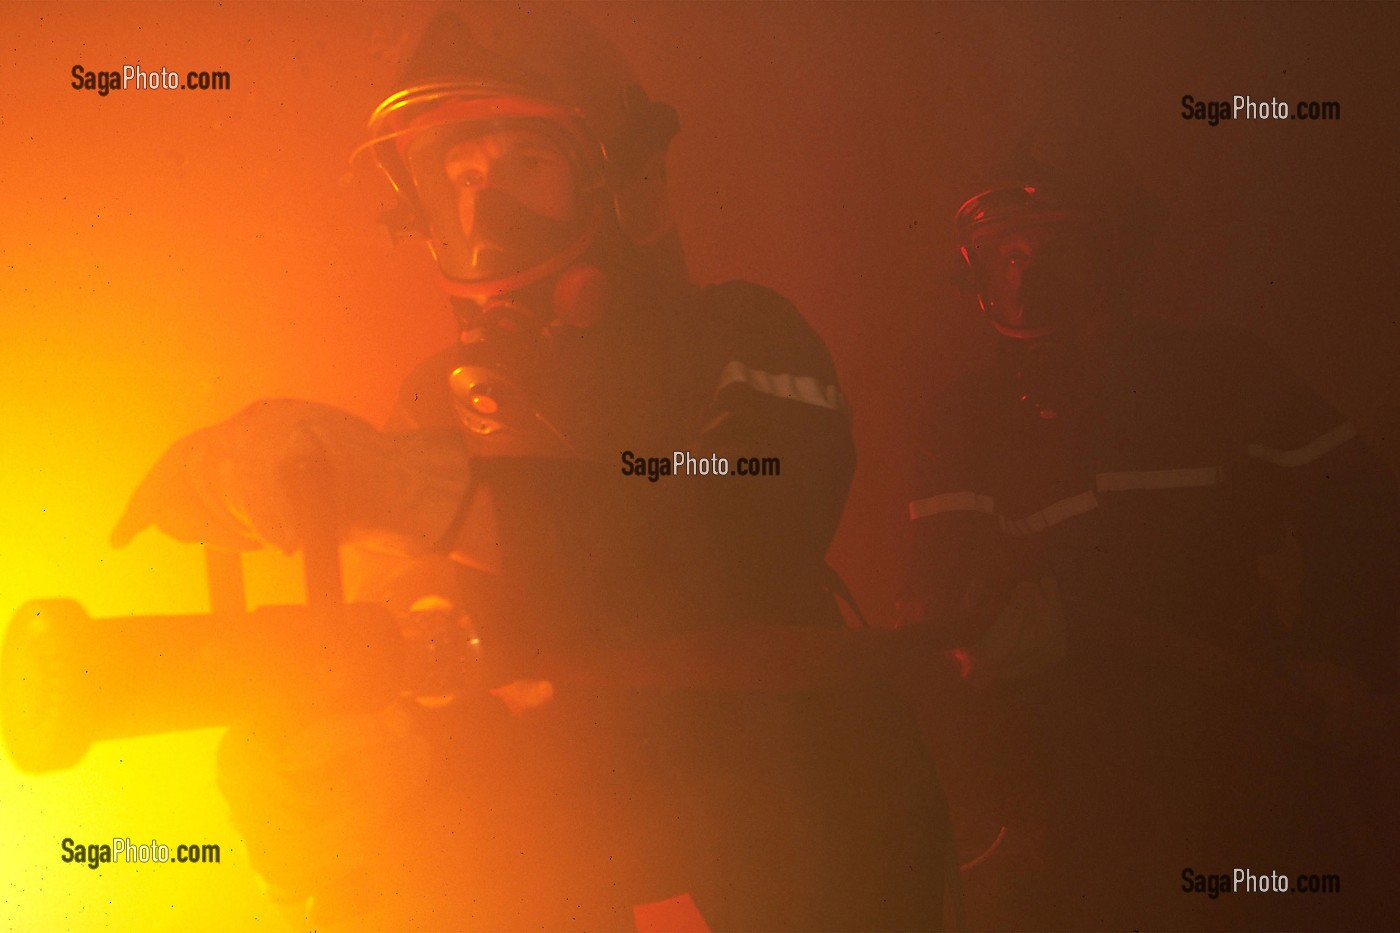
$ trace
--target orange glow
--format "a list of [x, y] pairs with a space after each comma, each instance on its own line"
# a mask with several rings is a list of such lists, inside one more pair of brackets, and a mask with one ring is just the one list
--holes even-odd
[[[0, 812], [4, 812], [5, 840], [0, 849], [0, 874], [7, 880], [0, 913], [23, 929], [163, 929], [245, 929], [249, 922], [276, 917], [260, 893], [238, 833], [231, 827], [214, 784], [213, 749], [218, 733], [202, 732], [98, 745], [78, 767], [56, 775], [20, 776], [6, 760], [0, 770]], [[0, 603], [6, 615], [29, 596], [74, 596], [93, 612], [203, 610], [198, 551], [146, 536], [126, 552], [112, 552], [105, 543], [106, 526], [118, 514], [128, 487], [165, 436], [184, 427], [173, 419], [152, 418], [135, 437], [112, 437], [110, 427], [86, 432], [53, 423], [57, 411], [77, 416], [93, 403], [80, 388], [55, 386], [44, 407], [7, 406], [8, 437], [26, 454], [23, 464], [11, 465], [0, 501], [0, 556], [7, 571], [0, 578]], [[112, 864], [93, 870], [61, 862], [60, 841], [67, 836], [79, 844], [110, 844], [115, 837], [136, 843], [215, 843], [222, 848], [218, 865]], [[10, 366], [0, 378], [0, 396], [12, 401], [36, 372]], [[133, 385], [125, 403], [157, 413], [161, 400]], [[114, 368], [95, 359], [78, 368], [99, 381]], [[48, 361], [37, 353], [28, 361], [37, 371]], [[95, 447], [102, 452], [102, 470], [93, 470]], [[217, 912], [200, 905], [222, 905]]]
[[[93, 616], [208, 611], [200, 552], [147, 531], [122, 552], [108, 547], [107, 535], [139, 479], [171, 440], [263, 396], [315, 397], [382, 420], [399, 380], [414, 362], [450, 340], [451, 328], [431, 279], [412, 252], [391, 253], [374, 224], [374, 201], [348, 182], [346, 160], [373, 102], [373, 77], [341, 83], [341, 63], [358, 55], [369, 71], [394, 67], [364, 52], [391, 41], [398, 17], [408, 23], [421, 7], [410, 5], [390, 17], [340, 8], [188, 8], [169, 5], [37, 5], [0, 7], [0, 25], [9, 40], [0, 71], [5, 114], [0, 129], [6, 222], [0, 230], [0, 421], [5, 425], [0, 515], [0, 627], [27, 598], [73, 597]], [[52, 775], [22, 775], [0, 756], [0, 919], [8, 929], [141, 931], [283, 929], [279, 911], [265, 898], [213, 779], [217, 732], [200, 732], [98, 744], [76, 768]], [[70, 87], [73, 64], [106, 69], [140, 61], [142, 67], [227, 70], [232, 78], [228, 92], [81, 92]], [[172, 849], [168, 864], [64, 864], [60, 842], [66, 837], [81, 845], [158, 841]], [[249, 568], [252, 603], [298, 600], [296, 564], [262, 555]], [[219, 844], [219, 864], [175, 864], [174, 847], [182, 843]]]

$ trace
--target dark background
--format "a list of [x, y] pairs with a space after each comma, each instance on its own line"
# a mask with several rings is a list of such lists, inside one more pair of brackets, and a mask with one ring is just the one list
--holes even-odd
[[[1187, 322], [1226, 321], [1251, 329], [1359, 426], [1392, 465], [1400, 463], [1399, 321], [1394, 302], [1399, 9], [1390, 5], [624, 4], [577, 7], [631, 57], [652, 95], [676, 106], [683, 124], [670, 161], [674, 208], [696, 280], [754, 279], [789, 296], [828, 341], [854, 408], [861, 466], [832, 558], [876, 623], [887, 622], [902, 572], [913, 424], [929, 396], [988, 352], [988, 330], [954, 284], [951, 214], [1028, 128], [1078, 126], [1082, 139], [1121, 152], [1171, 212], [1144, 293], [1144, 311]], [[346, 159], [428, 13], [424, 4], [8, 5], [0, 7], [0, 408], [6, 491], [0, 499], [1, 612], [41, 593], [79, 596], [95, 612], [200, 609], [197, 556], [148, 538], [119, 555], [105, 547], [106, 530], [143, 471], [172, 438], [268, 394], [318, 398], [382, 419], [402, 374], [452, 335], [427, 259], [408, 246], [394, 250], [376, 224], [377, 189], [351, 173]], [[140, 60], [142, 67], [230, 71], [230, 92], [78, 92], [69, 88], [73, 64], [101, 70]], [[1184, 122], [1180, 97], [1339, 101], [1340, 122]], [[10, 849], [9, 863], [46, 863], [57, 825], [39, 823], [45, 855]]]

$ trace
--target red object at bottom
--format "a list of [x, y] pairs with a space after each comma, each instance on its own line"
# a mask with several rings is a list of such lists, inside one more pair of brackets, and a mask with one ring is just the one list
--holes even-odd
[[711, 930], [688, 892], [671, 898], [633, 907], [634, 924], [638, 933], [711, 933]]

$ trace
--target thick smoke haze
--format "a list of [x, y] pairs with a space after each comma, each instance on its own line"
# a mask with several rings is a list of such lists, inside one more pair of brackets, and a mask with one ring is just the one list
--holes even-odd
[[[860, 466], [831, 558], [875, 625], [889, 625], [904, 566], [914, 427], [928, 398], [987, 354], [991, 332], [958, 284], [951, 215], [1030, 129], [1070, 130], [1087, 150], [1115, 151], [1168, 211], [1138, 309], [1182, 323], [1224, 322], [1251, 330], [1356, 425], [1393, 467], [1400, 463], [1400, 320], [1393, 291], [1400, 70], [1393, 51], [1400, 11], [1392, 5], [589, 3], [576, 8], [630, 57], [652, 97], [672, 103], [682, 118], [670, 161], [671, 198], [694, 280], [752, 279], [791, 298], [829, 344], [853, 407]], [[0, 613], [34, 596], [74, 596], [92, 613], [203, 611], [199, 556], [149, 534], [121, 553], [105, 542], [127, 494], [171, 439], [269, 395], [315, 398], [381, 421], [411, 365], [454, 338], [429, 258], [413, 243], [394, 245], [375, 218], [390, 203], [376, 178], [348, 160], [432, 8], [424, 4], [10, 4], [0, 6], [0, 444]], [[245, 862], [202, 874], [195, 889], [62, 866], [57, 841], [66, 835], [233, 838], [208, 774], [178, 790], [193, 817], [159, 816], [161, 772], [111, 748], [61, 779], [0, 777], [0, 812], [26, 814], [0, 850], [0, 915], [30, 928], [126, 929], [108, 900], [138, 911], [143, 929], [207, 927], [216, 902], [267, 916]], [[1186, 121], [1182, 97], [1338, 101], [1338, 121]], [[75, 91], [73, 69], [121, 70], [228, 71], [228, 91]], [[256, 585], [278, 593], [296, 574], [268, 563]], [[191, 739], [150, 740], [164, 761], [182, 760]]]

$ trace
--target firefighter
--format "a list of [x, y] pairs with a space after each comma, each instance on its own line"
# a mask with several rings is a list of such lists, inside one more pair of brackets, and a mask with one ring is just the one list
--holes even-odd
[[[1144, 268], [1163, 207], [1139, 187], [1054, 141], [1024, 146], [996, 183], [967, 200], [956, 213], [957, 244], [982, 313], [999, 337], [991, 364], [953, 383], [936, 401], [919, 436], [918, 490], [908, 508], [915, 538], [914, 569], [901, 603], [905, 621], [942, 626], [949, 645], [973, 638], [1016, 588], [1054, 590], [1064, 618], [1065, 660], [1030, 677], [1003, 681], [967, 701], [963, 746], [944, 767], [951, 785], [976, 785], [966, 801], [953, 791], [954, 812], [968, 815], [963, 844], [991, 852], [964, 876], [973, 924], [1017, 928], [1233, 927], [1376, 919], [1384, 887], [1359, 851], [1375, 851], [1378, 797], [1365, 798], [1362, 757], [1375, 761], [1396, 663], [1396, 498], [1393, 478], [1350, 423], [1278, 363], [1257, 339], [1220, 327], [1187, 332], [1135, 312], [1134, 285]], [[1198, 880], [1265, 863], [1287, 871], [1351, 871], [1354, 901], [1215, 897]]]
[[[825, 558], [855, 467], [848, 406], [825, 345], [787, 300], [755, 284], [690, 284], [666, 203], [664, 154], [679, 124], [672, 108], [650, 98], [614, 48], [559, 9], [469, 3], [432, 20], [397, 89], [372, 115], [364, 154], [386, 175], [403, 203], [393, 222], [428, 245], [457, 322], [458, 340], [411, 373], [386, 432], [337, 410], [291, 399], [263, 402], [177, 443], [141, 485], [114, 535], [119, 544], [151, 524], [178, 537], [232, 547], [298, 547], [309, 535], [297, 503], [278, 478], [285, 464], [310, 456], [329, 463], [342, 539], [410, 561], [379, 582], [411, 632], [448, 620], [470, 675], [412, 691], [387, 710], [306, 721], [246, 724], [229, 732], [220, 755], [220, 779], [258, 870], [297, 919], [324, 928], [916, 929], [941, 926], [954, 875], [942, 794], [916, 728], [879, 682], [906, 648], [844, 628]], [[1000, 633], [1054, 616], [1028, 593], [1001, 613]], [[1021, 662], [995, 639], [973, 653], [982, 672]], [[930, 653], [953, 679], [970, 656]], [[740, 464], [773, 464], [767, 475], [738, 475]]]

